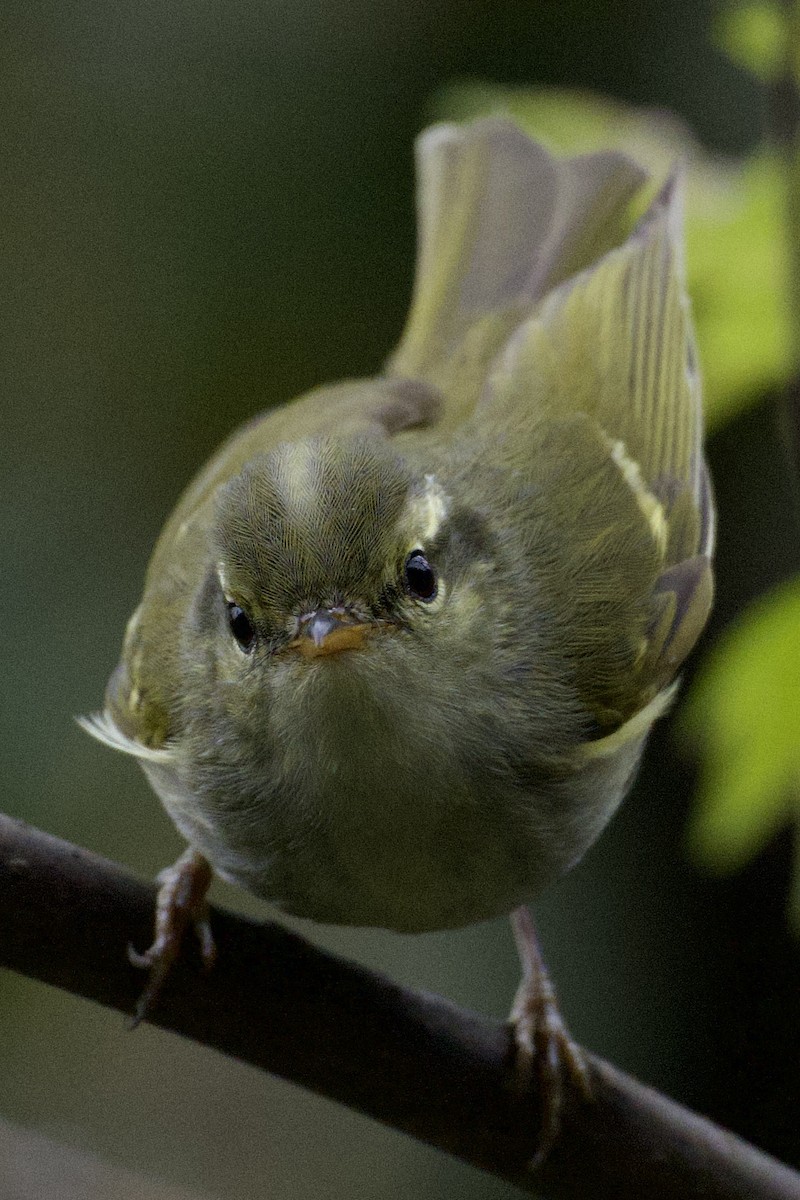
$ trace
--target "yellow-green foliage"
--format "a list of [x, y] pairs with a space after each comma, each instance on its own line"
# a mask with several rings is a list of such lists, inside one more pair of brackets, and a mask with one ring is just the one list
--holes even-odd
[[[800, 817], [800, 579], [795, 579], [750, 606], [730, 628], [705, 662], [682, 715], [682, 730], [702, 748], [702, 767], [698, 801], [690, 831], [692, 847], [703, 863], [722, 874], [738, 868], [752, 858], [781, 826]], [[792, 916], [800, 929], [800, 877], [794, 887]]]
[[716, 23], [715, 38], [717, 43], [732, 59], [748, 69], [759, 78], [768, 81], [777, 77], [785, 62], [788, 40], [786, 18], [777, 0], [747, 0], [747, 2], [730, 4], [720, 14]]

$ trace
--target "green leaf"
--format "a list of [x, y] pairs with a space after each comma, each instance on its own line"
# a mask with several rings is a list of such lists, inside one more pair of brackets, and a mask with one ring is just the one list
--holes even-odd
[[[690, 844], [699, 861], [714, 872], [729, 873], [750, 860], [780, 828], [793, 821], [800, 831], [800, 578], [796, 578], [752, 605], [728, 631], [707, 660], [690, 693], [681, 718], [682, 733], [700, 748], [702, 764], [697, 806], [690, 830]], [[793, 918], [800, 928], [800, 867], [798, 863], [793, 896]]]
[[686, 176], [686, 227], [688, 287], [693, 300], [705, 386], [705, 410], [708, 429], [718, 426], [786, 381], [791, 371], [792, 351], [789, 310], [788, 256], [783, 177], [778, 158], [764, 151], [741, 163], [708, 156], [679, 122], [665, 114], [640, 110], [586, 93], [553, 89], [509, 89], [478, 83], [450, 85], [435, 101], [435, 117], [465, 120], [501, 110], [514, 118], [525, 130], [561, 152], [582, 152], [609, 147], [621, 148], [650, 170], [656, 180], [662, 180], [677, 162], [683, 165]]
[[763, 81], [773, 81], [778, 77], [785, 64], [787, 55], [788, 23], [785, 15], [778, 3], [767, 0], [752, 0], [752, 2], [731, 4], [720, 13], [715, 23], [713, 37], [718, 47], [727, 53], [732, 60], [745, 67]]
[[766, 392], [779, 388], [789, 377], [792, 365], [789, 289], [789, 248], [785, 223], [782, 167], [775, 155], [764, 150], [730, 173], [727, 183], [720, 182], [713, 197], [708, 186], [696, 188], [690, 175], [686, 214], [687, 282], [693, 302], [705, 383], [707, 422], [710, 429], [723, 423]]

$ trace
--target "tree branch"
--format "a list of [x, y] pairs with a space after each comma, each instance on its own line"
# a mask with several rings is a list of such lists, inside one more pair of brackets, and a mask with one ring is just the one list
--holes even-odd
[[[204, 975], [191, 947], [166, 984], [152, 1022], [323, 1094], [521, 1187], [557, 1200], [573, 1200], [591, 1194], [595, 1200], [687, 1200], [800, 1200], [800, 1176], [737, 1138], [588, 1054], [595, 1098], [590, 1104], [569, 1093], [560, 1138], [546, 1163], [535, 1172], [529, 1165], [537, 1144], [539, 1106], [536, 1092], [517, 1100], [507, 1087], [510, 1040], [507, 1027], [459, 1009], [442, 998], [400, 987], [384, 977], [326, 953], [276, 924], [259, 924], [216, 909], [211, 916], [220, 956], [214, 970]], [[131, 1015], [142, 986], [142, 974], [127, 963], [126, 946], [148, 944], [152, 926], [155, 891], [109, 861], [0, 815], [0, 964]]]

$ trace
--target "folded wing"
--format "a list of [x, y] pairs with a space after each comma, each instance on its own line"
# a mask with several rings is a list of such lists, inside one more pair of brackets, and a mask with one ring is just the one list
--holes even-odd
[[[648, 529], [654, 574], [640, 583], [647, 591], [644, 635], [636, 663], [639, 703], [645, 704], [670, 681], [702, 630], [712, 599], [713, 504], [701, 444], [701, 393], [688, 302], [683, 282], [680, 186], [671, 178], [626, 242], [547, 295], [533, 316], [519, 326], [496, 361], [474, 420], [510, 434], [526, 422], [534, 428], [566, 429], [569, 420], [587, 419], [606, 447], [609, 494], [615, 478], [623, 480], [636, 503], [628, 522], [619, 519], [619, 504], [608, 518], [620, 527], [615, 539], [622, 551], [627, 538], [633, 547], [639, 526]], [[587, 521], [570, 533], [576, 547], [581, 547]], [[603, 490], [596, 484], [599, 504]]]

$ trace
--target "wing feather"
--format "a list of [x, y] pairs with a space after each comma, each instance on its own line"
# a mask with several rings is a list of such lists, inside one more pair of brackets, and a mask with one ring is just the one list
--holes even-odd
[[688, 302], [683, 280], [680, 180], [671, 177], [626, 242], [547, 295], [533, 316], [511, 336], [491, 375], [474, 420], [518, 438], [521, 422], [556, 423], [579, 413], [590, 418], [604, 435], [611, 459], [634, 494], [661, 563], [652, 584], [649, 643], [640, 660], [643, 698], [669, 682], [703, 627], [712, 599], [713, 504], [701, 446], [701, 392]]

